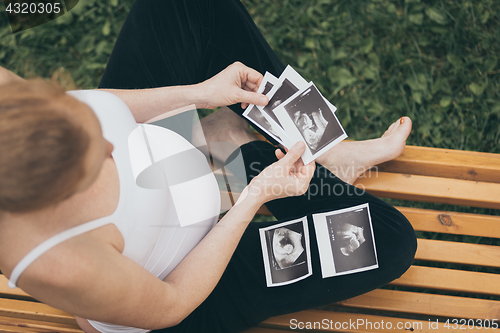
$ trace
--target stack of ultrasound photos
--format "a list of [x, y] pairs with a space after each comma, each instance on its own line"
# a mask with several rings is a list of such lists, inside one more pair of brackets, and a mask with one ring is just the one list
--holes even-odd
[[306, 145], [306, 150], [302, 157], [304, 164], [313, 161], [329, 149], [344, 140], [347, 136], [343, 128], [335, 115], [336, 107], [326, 100], [312, 82], [308, 82], [297, 73], [291, 66], [287, 66], [278, 79], [266, 71], [258, 92], [266, 95], [269, 99], [269, 103], [265, 106], [249, 105], [243, 114], [249, 120], [286, 148], [290, 148], [298, 141], [303, 141]]

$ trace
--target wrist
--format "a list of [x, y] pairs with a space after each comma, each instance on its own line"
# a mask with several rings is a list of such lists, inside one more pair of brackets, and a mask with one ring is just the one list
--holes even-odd
[[207, 108], [208, 102], [208, 97], [206, 92], [203, 88], [202, 83], [197, 83], [199, 84], [188, 85], [190, 86], [185, 86], [188, 94], [188, 98], [189, 98], [191, 102], [190, 104], [195, 104], [197, 108]]
[[237, 201], [234, 206], [244, 206], [256, 212], [258, 209], [268, 201], [265, 198], [262, 191], [251, 183], [247, 185], [241, 193]]
[[[226, 214], [223, 219], [230, 218], [230, 216], [237, 217], [236, 219], [237, 223], [246, 227], [251, 221], [263, 203], [259, 200], [248, 193], [248, 186], [241, 193], [236, 202], [230, 210]], [[233, 225], [236, 222], [232, 222]]]

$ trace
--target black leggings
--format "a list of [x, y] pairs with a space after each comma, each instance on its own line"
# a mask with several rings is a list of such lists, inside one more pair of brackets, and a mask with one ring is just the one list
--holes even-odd
[[[208, 298], [180, 324], [160, 332], [238, 332], [258, 324], [269, 317], [303, 310], [351, 298], [386, 284], [402, 275], [412, 263], [416, 248], [415, 234], [410, 224], [402, 214], [390, 205], [341, 181], [322, 166], [318, 165], [308, 192], [304, 195], [277, 200], [265, 204], [280, 222], [251, 223], [244, 234], [230, 262], [217, 286]], [[258, 30], [246, 10], [238, 0], [136, 0], [120, 34], [100, 84], [100, 88], [145, 88], [198, 83], [214, 75], [235, 61], [239, 61], [263, 73], [267, 70], [277, 77], [285, 67], [277, 57]], [[330, 211], [365, 203], [369, 203], [373, 226], [379, 267], [368, 271], [322, 279], [315, 231], [311, 214]], [[260, 228], [307, 215], [309, 227], [313, 275], [303, 280], [286, 286], [267, 288], [259, 234]], [[261, 170], [276, 160], [274, 153], [275, 147], [266, 142], [255, 141], [240, 147], [248, 173], [248, 181]], [[241, 115], [242, 110], [238, 104], [231, 109]]]

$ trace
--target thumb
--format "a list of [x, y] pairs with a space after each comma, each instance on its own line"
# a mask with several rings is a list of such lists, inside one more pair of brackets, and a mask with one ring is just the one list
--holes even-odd
[[261, 106], [266, 106], [269, 100], [265, 95], [259, 93], [246, 91], [244, 90], [240, 90], [239, 95], [239, 102], [244, 103], [253, 104]]
[[298, 141], [289, 149], [287, 153], [280, 161], [281, 162], [285, 164], [292, 165], [301, 157], [305, 150], [305, 145], [302, 141]]

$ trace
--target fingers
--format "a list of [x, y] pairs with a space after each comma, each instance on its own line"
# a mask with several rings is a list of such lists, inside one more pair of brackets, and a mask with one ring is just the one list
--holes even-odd
[[292, 165], [301, 157], [305, 150], [305, 144], [301, 141], [299, 141], [293, 145], [289, 150], [285, 156], [279, 161], [289, 165]]
[[268, 101], [268, 99], [265, 95], [253, 92], [246, 91], [244, 90], [240, 90], [238, 96], [239, 102], [247, 104], [253, 104], [263, 106], [267, 105]]
[[263, 78], [263, 75], [257, 71], [242, 64], [243, 68], [240, 72], [243, 85], [247, 85], [250, 89], [257, 88], [261, 85], [260, 84]]
[[301, 195], [303, 194], [308, 190], [310, 181], [314, 175], [315, 167], [316, 167], [315, 162], [312, 162], [307, 165], [301, 167], [299, 172], [295, 174], [299, 183], [298, 182], [299, 189], [298, 187], [299, 191], [296, 195]]
[[244, 65], [244, 64], [237, 62], [233, 65], [237, 66], [240, 77], [241, 89], [245, 92], [241, 94], [241, 102], [245, 103], [245, 108], [249, 104], [253, 104], [263, 106], [267, 105], [269, 99], [264, 95], [256, 93], [263, 79], [263, 75], [257, 71]]
[[246, 66], [240, 62], [236, 62], [231, 65], [227, 67], [237, 71], [238, 76], [241, 83], [241, 88], [247, 90], [256, 91], [260, 85], [263, 79], [263, 75], [257, 71], [251, 68]]
[[248, 81], [247, 81], [245, 85], [241, 87], [244, 89], [244, 90], [252, 92], [257, 92], [258, 89], [260, 85], [260, 82], [259, 84]]

